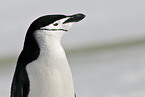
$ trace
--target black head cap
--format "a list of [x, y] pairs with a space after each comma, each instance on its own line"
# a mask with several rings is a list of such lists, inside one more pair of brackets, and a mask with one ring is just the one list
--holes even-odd
[[55, 14], [57, 15], [47, 15], [40, 17], [34, 21], [33, 22], [30, 26], [28, 30], [28, 32], [31, 31], [31, 32], [39, 29], [42, 27], [44, 27], [56, 21], [67, 17], [64, 15], [59, 15]]

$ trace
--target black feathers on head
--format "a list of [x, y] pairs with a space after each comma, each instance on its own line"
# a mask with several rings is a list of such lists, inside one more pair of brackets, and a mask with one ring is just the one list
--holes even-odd
[[40, 29], [42, 27], [44, 27], [58, 20], [62, 19], [66, 17], [65, 15], [48, 15], [40, 17], [33, 22], [30, 26], [28, 30], [33, 31]]

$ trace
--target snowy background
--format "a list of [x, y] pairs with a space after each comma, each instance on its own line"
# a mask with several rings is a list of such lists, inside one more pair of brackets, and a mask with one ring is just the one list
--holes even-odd
[[53, 0], [54, 1], [46, 0], [27, 0], [23, 1], [13, 0], [2, 0], [0, 3], [0, 30], [1, 28], [0, 35], [0, 96], [5, 97], [9, 96], [11, 80], [13, 75], [14, 70], [16, 61], [19, 54], [22, 49], [25, 35], [28, 27], [33, 20], [40, 16], [48, 14], [55, 14], [57, 13], [69, 15], [77, 13], [82, 13], [86, 14], [86, 18], [82, 21], [73, 26], [67, 34], [63, 37], [62, 44], [66, 51], [72, 71], [77, 97], [145, 97], [145, 0], [91, 0], [87, 1], [83, 0], [59, 0], [61, 1]]

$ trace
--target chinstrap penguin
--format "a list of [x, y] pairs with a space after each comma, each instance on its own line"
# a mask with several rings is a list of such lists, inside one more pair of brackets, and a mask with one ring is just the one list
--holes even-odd
[[73, 24], [81, 20], [86, 16], [82, 14], [77, 14], [69, 16], [56, 14], [57, 15], [47, 15], [40, 17], [34, 21], [32, 23], [28, 29], [25, 39], [24, 44], [23, 50], [21, 52], [19, 56], [15, 70], [11, 87], [11, 93], [10, 97], [75, 97], [75, 95], [73, 83], [72, 76], [68, 62], [63, 48], [62, 47], [60, 42], [62, 37], [68, 30]]

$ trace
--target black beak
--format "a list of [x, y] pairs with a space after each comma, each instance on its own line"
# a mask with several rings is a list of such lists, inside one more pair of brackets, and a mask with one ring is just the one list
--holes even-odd
[[78, 22], [84, 18], [85, 18], [85, 15], [83, 14], [77, 14], [70, 16], [66, 16], [70, 18], [68, 19], [67, 20], [63, 22], [63, 24], [73, 22]]

